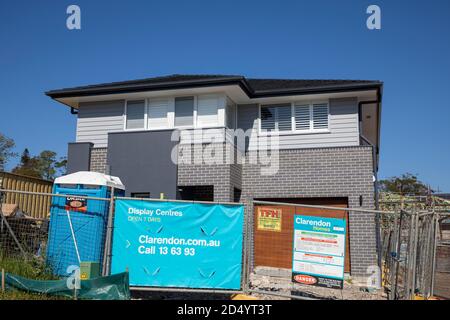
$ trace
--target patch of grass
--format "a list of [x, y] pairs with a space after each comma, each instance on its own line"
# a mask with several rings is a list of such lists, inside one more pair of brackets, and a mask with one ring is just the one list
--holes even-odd
[[66, 299], [63, 297], [52, 296], [41, 294], [37, 294], [31, 293], [15, 290], [9, 290], [4, 293], [0, 292], [0, 300], [61, 300]]
[[4, 269], [5, 272], [20, 276], [31, 279], [38, 280], [54, 280], [59, 279], [52, 275], [51, 271], [45, 264], [43, 260], [37, 259], [26, 260], [13, 257], [7, 257], [0, 254], [0, 269]]
[[[0, 269], [4, 269], [6, 273], [10, 273], [16, 275], [35, 280], [55, 280], [59, 278], [52, 275], [50, 270], [41, 259], [32, 259], [28, 260], [12, 257], [8, 257], [0, 254]], [[21, 291], [13, 289], [9, 289], [3, 293], [0, 290], [0, 300], [59, 300], [64, 298], [46, 295], [44, 294], [38, 294]]]

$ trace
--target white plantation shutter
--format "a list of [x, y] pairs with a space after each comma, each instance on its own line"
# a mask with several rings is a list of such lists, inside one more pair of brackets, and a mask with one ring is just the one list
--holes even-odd
[[286, 106], [282, 106], [276, 107], [277, 115], [277, 127], [278, 131], [291, 131], [292, 129], [292, 123], [291, 114], [292, 110], [291, 105], [284, 105]]
[[328, 127], [328, 105], [326, 104], [315, 104], [311, 107], [313, 107], [313, 129], [327, 129]]
[[292, 126], [291, 111], [292, 113], [291, 105], [287, 104], [282, 105], [261, 106], [261, 129], [263, 130], [292, 131]]
[[204, 96], [199, 96], [197, 104], [197, 122], [198, 126], [203, 127], [218, 126], [218, 111], [220, 100], [218, 96], [214, 95], [206, 95]]
[[169, 102], [168, 99], [153, 99], [149, 100], [148, 109], [148, 129], [163, 128], [168, 128], [168, 121], [167, 114]]
[[296, 105], [295, 108], [295, 122], [296, 130], [310, 130], [310, 106], [308, 105]]

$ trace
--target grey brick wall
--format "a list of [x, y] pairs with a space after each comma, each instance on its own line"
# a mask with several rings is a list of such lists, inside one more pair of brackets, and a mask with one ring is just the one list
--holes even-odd
[[[359, 204], [359, 196], [363, 195], [363, 203], [362, 208], [374, 209], [374, 187], [373, 182], [372, 151], [371, 147], [343, 147], [341, 148], [329, 148], [286, 150], [279, 150], [279, 172], [273, 176], [267, 176], [261, 175], [261, 165], [245, 163], [243, 167], [242, 177], [243, 185], [242, 201], [247, 203], [246, 212], [253, 213], [253, 208], [250, 200], [257, 198], [304, 198], [327, 197], [348, 197], [349, 208], [361, 208]], [[351, 211], [349, 215], [351, 270], [352, 275], [359, 276], [366, 276], [367, 266], [377, 265], [376, 223], [375, 222], [375, 215]], [[247, 160], [257, 157], [257, 152], [251, 152], [246, 156]], [[252, 213], [248, 216], [253, 218]]]
[[[363, 203], [362, 208], [374, 209], [374, 193], [372, 159], [372, 148], [363, 146], [359, 147], [322, 148], [312, 149], [280, 150], [278, 161], [279, 170], [276, 175], [261, 175], [261, 169], [264, 165], [248, 163], [259, 155], [255, 152], [249, 152], [245, 156], [240, 153], [229, 143], [220, 143], [225, 155], [227, 148], [233, 148], [235, 156], [245, 159], [243, 164], [236, 163], [230, 164], [188, 164], [178, 163], [178, 186], [214, 186], [214, 201], [228, 202], [233, 200], [233, 192], [235, 187], [242, 190], [241, 201], [246, 203], [246, 213], [254, 211], [250, 200], [260, 198], [305, 198], [328, 197], [347, 197], [350, 208], [360, 208], [358, 196], [363, 195]], [[353, 276], [366, 276], [367, 266], [377, 265], [377, 246], [375, 215], [351, 211], [349, 215], [351, 270]], [[91, 161], [90, 166], [92, 171], [105, 173], [107, 169], [107, 148], [93, 148], [91, 152]], [[192, 160], [197, 161], [195, 152], [190, 149]], [[250, 213], [249, 218], [254, 218]]]
[[107, 148], [92, 148], [91, 150], [90, 167], [90, 171], [102, 173], [107, 173]]
[[[206, 144], [202, 145], [202, 151], [207, 147], [216, 147], [222, 149], [223, 155], [223, 164], [211, 164], [199, 163], [202, 161], [201, 154], [195, 153], [193, 149], [189, 150], [191, 153], [191, 163], [184, 163], [180, 162], [178, 165], [178, 186], [191, 186], [214, 185], [214, 201], [225, 202], [233, 202], [233, 197], [234, 187], [241, 189], [241, 165], [231, 162], [226, 155], [236, 155], [236, 151], [235, 147], [228, 143], [220, 143], [218, 144]], [[179, 153], [187, 151], [183, 151], [179, 148]], [[228, 151], [233, 149], [234, 153]]]

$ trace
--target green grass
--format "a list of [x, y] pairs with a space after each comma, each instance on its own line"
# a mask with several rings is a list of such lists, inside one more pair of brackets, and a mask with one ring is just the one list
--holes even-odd
[[[6, 273], [10, 273], [16, 275], [35, 280], [56, 280], [57, 278], [52, 275], [49, 269], [42, 260], [34, 259], [26, 261], [18, 258], [6, 257], [0, 254], [0, 269], [4, 269]], [[0, 292], [0, 300], [59, 300], [64, 298], [41, 294], [37, 294], [11, 289], [4, 292]]]

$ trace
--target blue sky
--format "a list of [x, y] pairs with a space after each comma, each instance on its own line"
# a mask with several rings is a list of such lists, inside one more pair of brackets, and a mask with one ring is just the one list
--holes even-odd
[[[363, 0], [267, 1], [204, 0], [181, 1], [49, 1], [0, 1], [0, 131], [15, 140], [19, 154], [27, 146], [33, 154], [46, 149], [54, 150], [60, 155], [66, 155], [68, 142], [74, 141], [76, 120], [66, 107], [51, 100], [42, 93], [49, 89], [178, 73], [206, 73], [241, 74], [250, 77], [374, 79], [385, 81], [383, 108], [380, 176], [385, 177], [408, 172], [417, 173], [422, 180], [450, 193], [450, 104], [447, 97], [450, 84], [450, 4], [449, 0], [419, 1], [367, 1]], [[71, 4], [80, 5], [82, 14], [82, 30], [72, 32], [66, 28], [66, 7]], [[366, 8], [371, 4], [380, 5], [382, 12], [382, 31], [371, 31], [366, 28]]]

